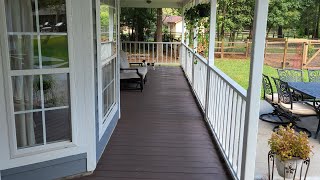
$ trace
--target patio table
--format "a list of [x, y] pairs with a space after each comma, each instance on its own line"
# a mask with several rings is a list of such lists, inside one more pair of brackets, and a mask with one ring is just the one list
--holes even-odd
[[[312, 99], [311, 100], [311, 101], [314, 108], [316, 110], [318, 119], [320, 120], [320, 108], [319, 104], [320, 100], [320, 83], [318, 82], [288, 82], [288, 86], [293, 90], [298, 92]], [[316, 139], [318, 135], [318, 129], [317, 132], [315, 136]], [[319, 127], [318, 128], [319, 130]]]

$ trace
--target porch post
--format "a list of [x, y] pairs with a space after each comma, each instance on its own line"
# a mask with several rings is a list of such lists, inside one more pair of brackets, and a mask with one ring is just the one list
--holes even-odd
[[182, 34], [181, 39], [181, 43], [184, 43], [185, 39], [185, 33], [184, 35], [185, 31], [185, 19], [184, 15], [185, 11], [185, 6], [183, 6], [182, 11], [182, 33], [181, 31]]
[[215, 40], [216, 24], [217, 0], [210, 0], [211, 7], [210, 14], [210, 25], [209, 44], [209, 56], [208, 60], [207, 65], [206, 90], [205, 109], [205, 118], [208, 118], [209, 100], [209, 92], [211, 84], [210, 83], [211, 80], [210, 75], [210, 66], [213, 66], [214, 64], [214, 52]]
[[[192, 35], [193, 39], [193, 49], [195, 53], [197, 53], [198, 39], [198, 35], [197, 37], [199, 29], [198, 27], [198, 23], [196, 23], [196, 26], [193, 30], [193, 37]], [[195, 5], [198, 5], [199, 4], [199, 0], [195, 0]]]
[[208, 64], [210, 65], [214, 65], [214, 63], [215, 43], [216, 25], [216, 20], [217, 4], [217, 0], [210, 0], [211, 7], [210, 14], [210, 26], [209, 43], [209, 53]]
[[255, 3], [254, 28], [253, 29], [254, 34], [253, 37], [253, 46], [252, 50], [250, 70], [249, 87], [247, 93], [246, 112], [244, 128], [243, 150], [242, 152], [241, 175], [241, 179], [245, 180], [250, 179], [254, 179], [256, 154], [257, 137], [258, 129], [258, 125], [260, 102], [260, 90], [262, 77], [264, 58], [265, 41], [266, 35], [266, 30], [268, 11], [268, 1], [264, 0], [256, 0]]
[[184, 30], [185, 26], [185, 17], [184, 19], [185, 6], [183, 6], [182, 9], [182, 29], [181, 34], [182, 32], [181, 36], [181, 40], [180, 53], [179, 52], [180, 56], [180, 64], [183, 68], [182, 62], [184, 61], [182, 59], [185, 57], [183, 53], [185, 53], [185, 51], [183, 51], [184, 47], [183, 45], [185, 40], [185, 28]]

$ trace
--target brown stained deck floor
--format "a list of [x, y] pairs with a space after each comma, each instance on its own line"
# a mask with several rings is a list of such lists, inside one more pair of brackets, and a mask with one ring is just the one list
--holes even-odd
[[90, 176], [82, 178], [91, 180], [132, 179], [157, 179], [172, 180], [170, 179], [185, 180], [193, 179], [198, 180], [218, 180], [231, 179], [227, 172], [222, 160], [219, 158], [219, 154], [206, 128], [201, 114], [193, 97], [182, 71], [179, 67], [159, 67], [155, 70], [150, 70], [148, 74], [148, 81], [143, 92], [135, 91], [121, 91], [121, 108], [122, 115], [106, 149], [96, 168], [95, 172]]

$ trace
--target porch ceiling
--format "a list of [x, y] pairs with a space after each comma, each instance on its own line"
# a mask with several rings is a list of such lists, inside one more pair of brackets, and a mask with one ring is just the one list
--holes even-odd
[[148, 4], [146, 1], [148, 0], [120, 0], [121, 7], [127, 7], [144, 8], [182, 8], [185, 3], [189, 1], [190, 0], [151, 0], [152, 2]]

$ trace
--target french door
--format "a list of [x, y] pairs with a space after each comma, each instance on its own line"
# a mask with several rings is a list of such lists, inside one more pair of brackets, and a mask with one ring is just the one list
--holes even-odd
[[5, 4], [6, 21], [8, 45], [7, 50], [10, 57], [4, 63], [5, 71], [7, 75], [6, 80], [8, 86], [7, 91], [7, 101], [10, 102], [9, 111], [9, 127], [11, 147], [15, 155], [26, 153], [37, 153], [37, 150], [43, 150], [60, 147], [64, 147], [72, 141], [71, 107], [70, 90], [70, 77], [67, 18], [66, 5], [66, 0], [4, 0]]

